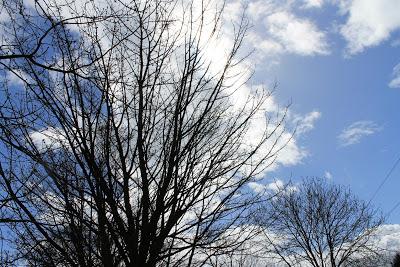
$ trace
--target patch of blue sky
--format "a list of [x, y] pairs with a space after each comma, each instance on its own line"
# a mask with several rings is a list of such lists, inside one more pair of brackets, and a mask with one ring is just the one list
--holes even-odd
[[[392, 9], [400, 5], [398, 0], [374, 1], [370, 0], [364, 1], [355, 0], [346, 2], [348, 6], [340, 6], [341, 1], [308, 1], [323, 4], [319, 7], [305, 8], [299, 3], [304, 1], [281, 1], [280, 11], [290, 13], [292, 18], [309, 21], [323, 34], [328, 45], [328, 53], [299, 54], [294, 50], [270, 54], [259, 63], [253, 80], [271, 85], [275, 81], [279, 82], [276, 97], [280, 103], [292, 102], [291, 111], [297, 114], [304, 114], [316, 109], [323, 115], [316, 121], [313, 130], [298, 138], [299, 145], [307, 150], [308, 154], [297, 165], [280, 168], [269, 174], [271, 179], [286, 177], [296, 179], [309, 176], [324, 176], [328, 171], [332, 181], [347, 185], [359, 196], [368, 201], [395, 162], [400, 156], [400, 115], [399, 111], [400, 89], [393, 85], [398, 73], [394, 67], [400, 63], [400, 19], [391, 16], [392, 10], [386, 11], [388, 18], [384, 15], [386, 9]], [[397, 192], [400, 187], [400, 168], [397, 168], [376, 195], [372, 202], [386, 213], [400, 200]], [[391, 223], [400, 222], [400, 208], [392, 213], [387, 222]], [[368, 19], [381, 24], [381, 28], [371, 30], [369, 34], [364, 31], [370, 26]], [[369, 18], [357, 20], [357, 16], [362, 16], [363, 12]], [[276, 11], [268, 10], [266, 17]], [[274, 2], [277, 9], [277, 1], [264, 1], [269, 3]], [[306, 34], [297, 38], [309, 38]], [[346, 136], [353, 139], [345, 141]], [[259, 33], [265, 37], [269, 34]], [[350, 29], [347, 33], [344, 29]]]

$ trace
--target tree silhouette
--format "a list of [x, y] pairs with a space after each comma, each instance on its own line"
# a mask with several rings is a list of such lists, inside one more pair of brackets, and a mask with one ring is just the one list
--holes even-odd
[[[233, 26], [233, 36], [219, 55], [210, 56], [213, 44], [224, 41], [221, 31], [223, 5], [209, 1], [145, 1], [110, 0], [96, 1], [40, 0], [27, 3], [21, 0], [2, 0], [2, 12], [9, 18], [1, 21], [3, 41], [0, 52], [2, 83], [0, 91], [0, 228], [2, 232], [2, 266], [201, 266], [212, 256], [232, 252], [246, 237], [232, 230], [239, 226], [245, 228], [252, 205], [258, 201], [258, 197], [244, 186], [271, 165], [287, 140], [281, 141], [285, 111], [273, 117], [264, 117], [270, 94], [264, 90], [256, 90], [243, 94], [243, 84], [247, 78], [239, 51], [248, 25], [245, 18]], [[255, 126], [259, 136], [248, 135]]]
[[396, 253], [395, 257], [393, 258], [392, 267], [399, 267], [400, 265], [400, 253]]
[[287, 266], [299, 266], [299, 264], [308, 264], [315, 267], [322, 266], [376, 266], [373, 262], [382, 262], [381, 251], [372, 241], [375, 229], [383, 222], [376, 209], [372, 209], [368, 204], [358, 199], [345, 187], [329, 183], [322, 179], [316, 178], [304, 179], [298, 187], [282, 187], [279, 194], [273, 200], [266, 203], [256, 217], [257, 223], [265, 228], [264, 234], [265, 249], [270, 256]]

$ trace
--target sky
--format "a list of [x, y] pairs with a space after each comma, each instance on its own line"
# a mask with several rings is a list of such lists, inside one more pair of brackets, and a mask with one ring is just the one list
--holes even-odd
[[388, 215], [386, 223], [400, 223], [400, 207], [388, 214], [400, 200], [397, 193], [400, 186], [400, 165], [387, 176], [400, 156], [400, 119], [398, 109], [400, 101], [400, 0], [394, 0], [286, 0], [258, 0], [253, 1], [229, 1], [226, 10], [234, 18], [239, 16], [241, 8], [245, 7], [251, 26], [246, 38], [246, 45], [254, 49], [252, 56], [255, 63], [253, 83], [271, 86], [275, 81], [278, 85], [274, 94], [274, 102], [282, 106], [291, 102], [289, 124], [297, 125], [297, 132], [294, 139], [296, 156], [290, 161], [283, 162], [279, 167], [266, 174], [267, 182], [291, 180], [295, 182], [307, 177], [323, 177], [333, 182], [348, 186], [359, 197], [381, 209], [384, 215]]
[[[224, 67], [221, 57], [232, 42], [232, 24], [238, 23], [244, 10], [250, 26], [245, 37], [244, 52], [253, 51], [247, 62], [255, 72], [249, 83], [233, 93], [233, 105], [241, 106], [254, 87], [264, 86], [270, 88], [276, 83], [277, 87], [271, 100], [262, 107], [271, 114], [282, 111], [284, 106], [291, 102], [284, 138], [291, 138], [291, 131], [297, 127], [296, 134], [279, 156], [276, 163], [264, 175], [267, 179], [249, 184], [252, 189], [259, 190], [265, 187], [274, 188], [278, 185], [291, 180], [295, 183], [306, 177], [323, 177], [335, 183], [349, 186], [356, 195], [378, 207], [386, 216], [400, 201], [397, 191], [400, 186], [400, 165], [387, 176], [400, 157], [400, 122], [398, 109], [400, 97], [400, 0], [228, 0], [224, 11], [227, 36], [213, 42], [205, 52], [215, 71]], [[263, 133], [259, 130], [266, 127], [263, 117], [257, 115], [251, 126], [253, 130], [248, 137], [250, 143]], [[387, 223], [400, 223], [400, 206], [387, 217]], [[25, 0], [27, 7], [35, 5], [33, 0]], [[268, 151], [269, 142], [261, 152]], [[242, 63], [238, 70], [246, 70]], [[0, 21], [6, 20], [1, 12]]]
[[[381, 234], [384, 247], [400, 247], [400, 198], [398, 192], [400, 185], [400, 118], [398, 110], [400, 95], [400, 0], [228, 0], [225, 9], [227, 22], [237, 23], [244, 9], [251, 25], [245, 38], [244, 51], [253, 51], [249, 58], [254, 73], [249, 84], [243, 86], [242, 90], [235, 91], [236, 103], [239, 107], [251, 90], [251, 86], [257, 87], [261, 85], [271, 88], [275, 82], [277, 86], [272, 99], [263, 106], [271, 115], [291, 103], [287, 121], [287, 129], [284, 133], [285, 138], [291, 137], [291, 130], [297, 128], [294, 136], [269, 170], [264, 173], [265, 179], [250, 183], [249, 187], [256, 192], [265, 189], [275, 190], [290, 180], [295, 184], [305, 177], [321, 177], [338, 184], [349, 186], [355, 195], [381, 209], [387, 218]], [[228, 34], [219, 47], [212, 45], [206, 55], [214, 64], [216, 71], [223, 66], [219, 57], [231, 42]], [[265, 123], [262, 117], [257, 115], [251, 126], [252, 131], [247, 139], [256, 139]], [[32, 138], [36, 137], [42, 142], [43, 135], [33, 133]], [[33, 0], [26, 0], [27, 5], [32, 5]], [[4, 19], [0, 13], [0, 21]]]
[[[400, 165], [391, 170], [400, 157], [400, 122], [398, 111], [400, 92], [400, 0], [227, 0], [224, 11], [226, 36], [216, 40], [206, 50], [205, 56], [210, 60], [215, 71], [224, 67], [221, 57], [232, 43], [232, 29], [229, 25], [238, 23], [244, 10], [250, 26], [245, 37], [244, 52], [252, 51], [247, 63], [255, 71], [249, 83], [233, 94], [233, 105], [240, 107], [252, 91], [252, 87], [264, 86], [270, 88], [277, 84], [273, 97], [262, 107], [271, 114], [281, 111], [290, 102], [290, 109], [286, 122], [287, 128], [284, 133], [286, 140], [291, 137], [291, 131], [297, 127], [296, 134], [279, 156], [275, 164], [263, 174], [266, 179], [250, 183], [250, 188], [257, 191], [266, 187], [272, 189], [290, 180], [295, 183], [306, 177], [323, 177], [333, 182], [347, 186], [359, 197], [381, 209], [384, 215], [388, 215], [386, 223], [400, 223], [400, 207], [390, 212], [400, 201], [397, 191], [400, 186]], [[251, 126], [252, 130], [247, 137], [251, 142], [263, 133], [262, 129], [266, 126], [263, 117], [257, 115]], [[27, 7], [35, 5], [33, 0], [25, 0]], [[245, 70], [246, 66], [239, 64], [239, 70]], [[0, 21], [7, 19], [0, 13]], [[261, 152], [268, 151], [268, 144]], [[33, 136], [43, 137], [34, 132]]]

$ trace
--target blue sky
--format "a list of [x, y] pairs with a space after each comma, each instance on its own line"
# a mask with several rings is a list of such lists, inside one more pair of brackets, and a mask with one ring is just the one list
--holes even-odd
[[[276, 1], [263, 0], [246, 2], [248, 16], [254, 25], [249, 34], [250, 43], [256, 50], [257, 66], [253, 79], [254, 83], [272, 84], [273, 80], [279, 82], [275, 97], [280, 104], [292, 102], [291, 113], [304, 119], [313, 112], [320, 114], [310, 121], [309, 130], [295, 137], [298, 148], [307, 153], [296, 162], [279, 168], [272, 173], [267, 174], [269, 178], [287, 180], [291, 177], [294, 181], [307, 176], [326, 176], [334, 182], [350, 186], [354, 193], [366, 200], [370, 200], [378, 187], [400, 155], [400, 119], [398, 109], [400, 102], [400, 76], [400, 67], [396, 67], [400, 62], [400, 0], [355, 0], [351, 1], [319, 0]], [[399, 200], [400, 166], [394, 170], [371, 203], [381, 208], [385, 215]], [[387, 223], [400, 223], [400, 207], [388, 218]], [[232, 12], [240, 5], [234, 1], [228, 5], [228, 11]]]
[[[400, 101], [400, 0], [229, 0], [225, 8], [228, 19], [237, 20], [244, 8], [252, 26], [249, 30], [246, 39], [245, 48], [254, 49], [250, 64], [255, 66], [255, 72], [251, 82], [255, 85], [270, 85], [275, 81], [279, 84], [271, 105], [281, 107], [290, 102], [292, 103], [288, 120], [289, 127], [298, 124], [297, 134], [274, 168], [266, 173], [266, 183], [271, 183], [275, 180], [288, 181], [291, 177], [295, 182], [303, 177], [314, 176], [327, 177], [334, 182], [350, 186], [354, 193], [366, 200], [370, 200], [378, 187], [400, 155], [400, 122], [398, 109]], [[400, 200], [396, 191], [400, 186], [400, 165], [391, 175], [376, 195], [372, 203], [381, 208], [385, 214]], [[222, 61], [217, 57], [224, 52], [212, 46], [207, 57], [215, 60], [213, 66], [219, 67]], [[387, 223], [400, 223], [400, 206], [388, 219]], [[245, 87], [242, 96], [246, 96], [249, 87]], [[28, 6], [33, 4], [33, 0], [25, 0]], [[4, 14], [0, 14], [0, 21], [4, 20]], [[230, 43], [230, 39], [224, 39], [224, 43]]]
[[[292, 103], [287, 119], [287, 128], [284, 138], [290, 137], [290, 130], [297, 126], [296, 134], [271, 168], [264, 173], [266, 179], [250, 183], [249, 188], [255, 191], [259, 189], [275, 190], [285, 182], [291, 180], [295, 183], [306, 177], [322, 177], [330, 181], [350, 187], [356, 195], [381, 209], [385, 215], [399, 204], [386, 220], [386, 224], [397, 224], [383, 226], [380, 240], [383, 247], [399, 247], [400, 233], [400, 165], [387, 177], [388, 173], [400, 158], [400, 118], [398, 109], [400, 102], [400, 0], [227, 0], [226, 10], [227, 18], [236, 22], [244, 8], [252, 26], [249, 30], [244, 45], [244, 51], [254, 50], [247, 63], [254, 67], [254, 75], [250, 83], [256, 87], [262, 85], [269, 87], [276, 81], [278, 85], [271, 101], [262, 107], [272, 113], [277, 112], [288, 103]], [[214, 64], [210, 67], [215, 71], [224, 66], [224, 50], [232, 43], [229, 25], [227, 37], [210, 44], [205, 53], [205, 58]], [[257, 115], [252, 125], [253, 132], [249, 134], [250, 144], [264, 133], [264, 118]], [[232, 104], [240, 106], [252, 91], [248, 84], [244, 84], [242, 89], [231, 94], [237, 98]], [[58, 136], [50, 128], [31, 134], [32, 141], [44, 144], [44, 138]], [[18, 87], [22, 84], [9, 72], [9, 81]], [[27, 6], [34, 7], [34, 0], [24, 0]], [[86, 0], [75, 0], [76, 5], [80, 6]], [[8, 19], [0, 12], [0, 22]], [[246, 68], [241, 63], [238, 70]]]

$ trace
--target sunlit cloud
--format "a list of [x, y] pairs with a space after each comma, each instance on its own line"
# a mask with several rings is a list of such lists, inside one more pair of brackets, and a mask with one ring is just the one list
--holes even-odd
[[400, 1], [396, 0], [361, 0], [343, 1], [343, 0], [339, 2], [342, 13], [348, 16], [346, 23], [340, 27], [340, 32], [347, 42], [347, 54], [355, 54], [364, 51], [366, 48], [376, 46], [389, 39], [392, 33], [400, 28], [400, 18], [399, 14], [400, 6]]

